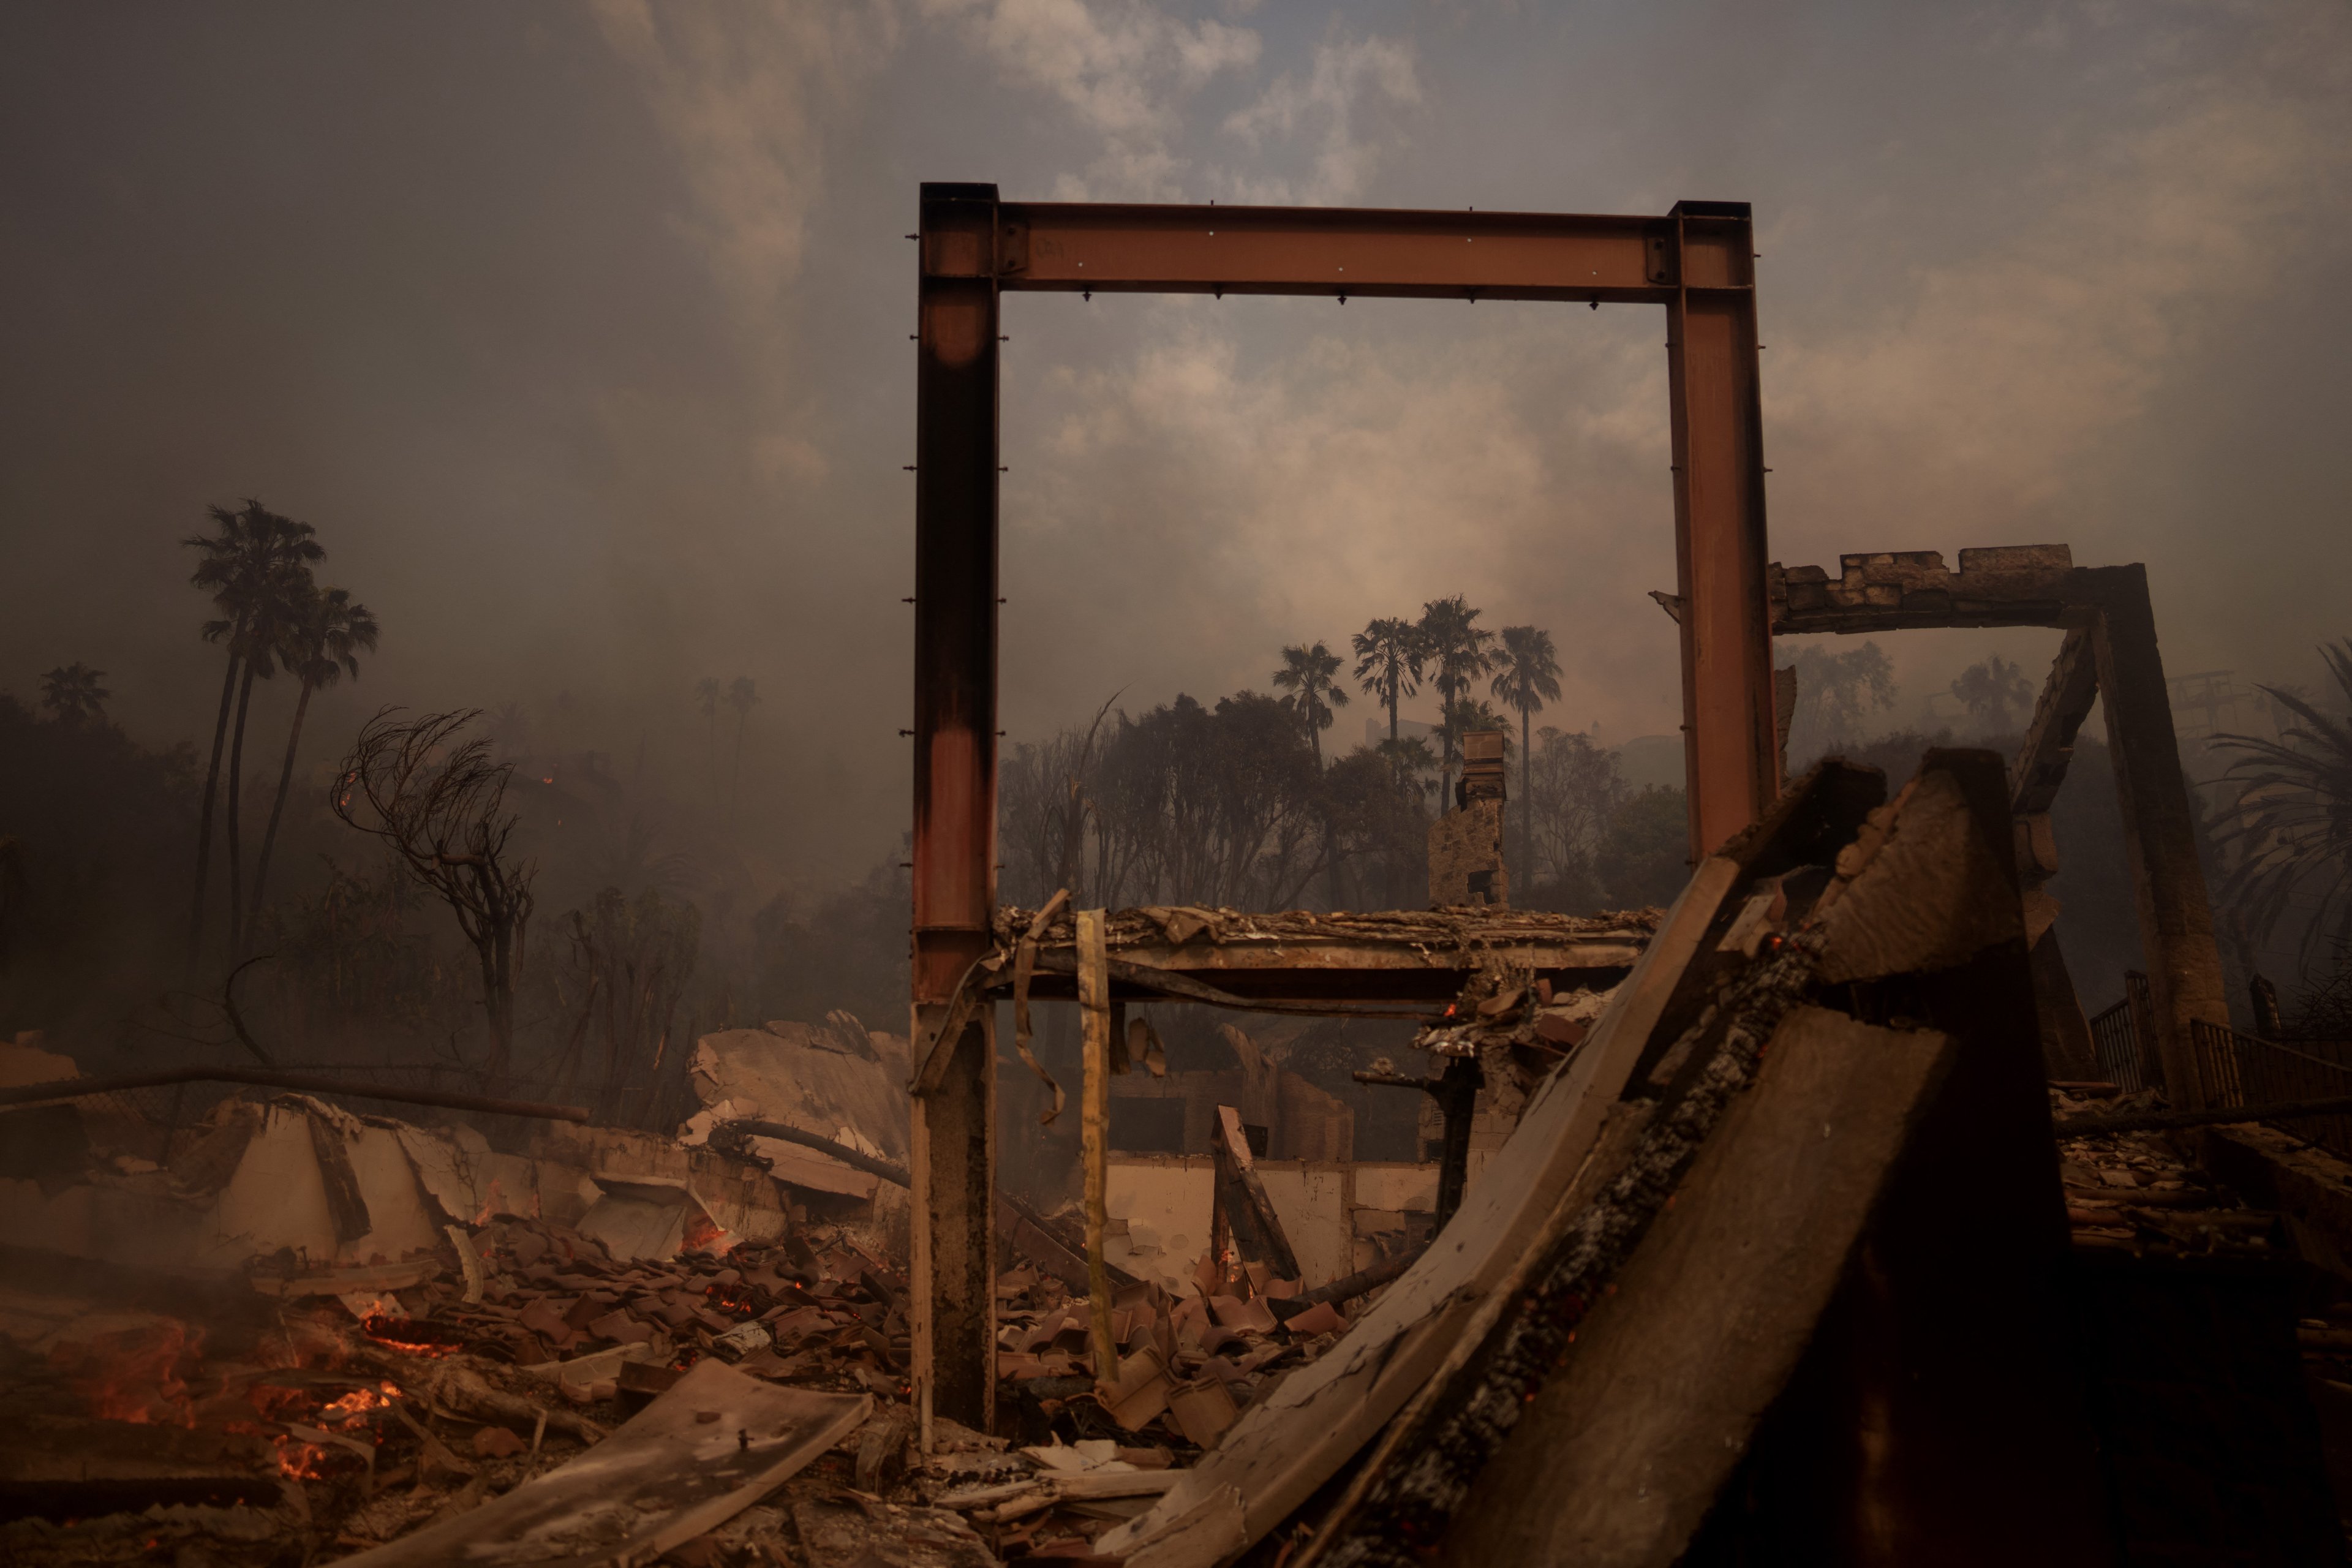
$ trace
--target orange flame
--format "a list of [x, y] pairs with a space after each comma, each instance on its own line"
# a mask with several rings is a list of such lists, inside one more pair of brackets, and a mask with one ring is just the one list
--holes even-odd
[[184, 1357], [193, 1356], [201, 1346], [203, 1332], [175, 1320], [156, 1317], [120, 1328], [100, 1331], [85, 1339], [58, 1342], [49, 1352], [50, 1364], [65, 1374], [95, 1417], [140, 1424], [194, 1425], [187, 1385], [177, 1373]]

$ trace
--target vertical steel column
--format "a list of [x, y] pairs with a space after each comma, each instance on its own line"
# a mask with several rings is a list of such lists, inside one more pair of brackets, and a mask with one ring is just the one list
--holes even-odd
[[[926, 1061], [959, 977], [990, 946], [994, 901], [998, 605], [998, 302], [995, 248], [997, 188], [992, 184], [924, 184], [920, 190], [916, 531], [912, 987], [913, 1059]], [[992, 1016], [966, 1027], [938, 1092], [913, 1101], [913, 1359], [927, 1444], [933, 1414], [986, 1431], [992, 1421], [994, 1124]]]
[[1774, 717], [1769, 615], [1759, 354], [1750, 208], [1747, 203], [1678, 202], [1665, 268], [1677, 294], [1668, 306], [1670, 386], [1688, 814], [1693, 863], [1758, 818], [1782, 786]]
[[2227, 1026], [2226, 990], [2198, 847], [2197, 814], [2184, 778], [2143, 565], [2087, 570], [2100, 609], [2091, 633], [2100, 700], [2105, 721], [2153, 1003], [2154, 1037], [2168, 1100], [2175, 1109], [2202, 1109], [2208, 1102], [2192, 1047], [2192, 1024], [2199, 1020]]

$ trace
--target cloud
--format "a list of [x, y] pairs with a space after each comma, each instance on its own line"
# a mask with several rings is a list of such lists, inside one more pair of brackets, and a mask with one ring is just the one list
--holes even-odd
[[1213, 19], [1185, 23], [1136, 0], [929, 0], [930, 15], [960, 17], [969, 36], [1013, 84], [1046, 93], [1068, 111], [1084, 132], [1108, 144], [1084, 173], [1065, 173], [1057, 194], [1064, 199], [1170, 200], [1178, 198], [1187, 162], [1172, 148], [1183, 127], [1182, 105], [1223, 73], [1245, 71], [1256, 63], [1262, 44], [1258, 33]]
[[1304, 79], [1286, 72], [1253, 104], [1227, 117], [1223, 129], [1255, 153], [1305, 135], [1314, 142], [1309, 171], [1297, 179], [1272, 174], [1237, 176], [1232, 188], [1243, 200], [1275, 205], [1341, 205], [1355, 199], [1369, 186], [1379, 160], [1375, 140], [1359, 133], [1360, 103], [1369, 97], [1392, 106], [1418, 106], [1423, 97], [1410, 43], [1375, 37], [1318, 43]]
[[2284, 92], [2270, 62], [2183, 79], [2170, 68], [2138, 117], [2090, 134], [2055, 132], [2038, 174], [2020, 186], [1971, 254], [1917, 268], [1863, 316], [1816, 317], [1767, 359], [1767, 421], [1781, 485], [1812, 515], [1850, 516], [1880, 508], [1885, 521], [1991, 530], [2006, 541], [2025, 518], [2056, 524], [2106, 468], [2100, 458], [2227, 331], [2270, 298], [2323, 210], [2340, 225], [2352, 159], [2352, 81], [2327, 91]]

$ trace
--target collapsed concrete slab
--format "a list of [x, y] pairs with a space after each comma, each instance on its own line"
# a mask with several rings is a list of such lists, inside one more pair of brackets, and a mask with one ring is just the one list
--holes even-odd
[[[2065, 1245], [2001, 770], [1988, 754], [1933, 753], [1895, 805], [1874, 773], [1826, 764], [1699, 871], [1591, 1034], [1540, 1088], [1452, 1225], [1334, 1349], [1260, 1400], [1154, 1510], [1099, 1543], [1137, 1568], [1225, 1563], [1279, 1526], [1313, 1535], [1296, 1563], [1576, 1561], [1667, 1564], [1690, 1551], [1768, 1415], [1784, 1428], [1790, 1464], [1832, 1475], [1831, 1508], [1876, 1509], [1919, 1561], [2081, 1562], [2102, 1554], [2091, 1431], [2060, 1347], [2053, 1275]], [[1902, 1322], [1912, 1357], [1927, 1342], [1959, 1374], [1904, 1383], [1906, 1363], [1871, 1354], [1805, 1372], [1809, 1415], [1780, 1412], [1832, 1310], [1861, 1323]], [[1817, 1560], [1816, 1517], [1737, 1518], [1710, 1549]], [[1875, 1421], [1900, 1459], [1852, 1474], [1810, 1454]], [[1927, 1219], [1970, 1240], [1958, 1253], [1910, 1237]], [[1865, 1244], [1900, 1288], [1874, 1297]]]
[[[707, 1143], [713, 1128], [733, 1121], [773, 1121], [904, 1169], [909, 1162], [908, 1047], [904, 1037], [866, 1028], [848, 1013], [835, 1011], [821, 1025], [772, 1021], [761, 1028], [719, 1031], [698, 1040], [690, 1068], [702, 1108], [684, 1129], [684, 1142]], [[748, 1143], [779, 1180], [804, 1190], [869, 1200], [877, 1194], [877, 1177], [814, 1149], [756, 1135]]]

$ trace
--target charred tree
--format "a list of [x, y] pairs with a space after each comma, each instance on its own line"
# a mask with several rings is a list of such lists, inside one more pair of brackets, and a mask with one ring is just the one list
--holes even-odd
[[537, 867], [509, 848], [520, 815], [507, 811], [504, 798], [512, 765], [490, 762], [488, 738], [457, 739], [480, 715], [479, 709], [403, 718], [403, 710], [387, 707], [365, 725], [342, 766], [333, 805], [344, 823], [386, 840], [410, 872], [448, 905], [478, 960], [483, 1006], [492, 1046], [485, 1077], [494, 1089], [504, 1087], [513, 1062], [515, 977], [533, 903], [530, 885]]

